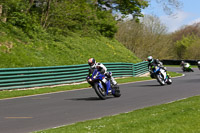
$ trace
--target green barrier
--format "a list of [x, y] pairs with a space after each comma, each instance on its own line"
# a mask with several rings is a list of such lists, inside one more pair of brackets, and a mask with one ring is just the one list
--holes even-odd
[[[81, 65], [77, 65], [59, 66], [37, 67], [12, 68], [0, 68], [0, 90], [13, 89], [25, 88], [36, 87], [54, 85], [71, 83], [75, 83], [85, 81], [87, 76], [89, 67], [88, 64], [83, 64]], [[135, 77], [148, 72], [148, 68], [147, 67], [148, 63], [146, 61], [135, 64], [131, 63], [103, 63], [107, 68], [107, 69], [113, 73], [113, 77]]]

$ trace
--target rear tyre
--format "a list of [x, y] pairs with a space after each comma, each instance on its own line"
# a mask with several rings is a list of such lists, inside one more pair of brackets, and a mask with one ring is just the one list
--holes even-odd
[[97, 84], [99, 83], [95, 83], [94, 85], [94, 89], [96, 93], [99, 97], [100, 99], [105, 100], [106, 98], [106, 92], [104, 86], [102, 85], [103, 88], [99, 88], [101, 87]]
[[170, 85], [172, 84], [172, 79], [168, 77], [167, 81], [168, 79], [167, 84]]
[[120, 97], [121, 95], [120, 90], [118, 85], [116, 85], [112, 87], [114, 92], [113, 91], [113, 96], [116, 97]]

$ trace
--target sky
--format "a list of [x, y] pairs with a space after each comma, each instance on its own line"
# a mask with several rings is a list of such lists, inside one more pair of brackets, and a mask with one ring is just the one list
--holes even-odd
[[155, 2], [157, 0], [151, 0], [150, 6], [145, 9], [142, 11], [144, 14], [155, 15], [159, 17], [162, 23], [166, 25], [168, 29], [168, 32], [173, 32], [179, 29], [183, 26], [185, 25], [189, 25], [193, 24], [197, 22], [200, 22], [200, 0], [180, 0], [178, 1], [182, 2], [182, 7], [181, 5], [180, 9], [173, 10], [174, 15], [172, 16], [168, 15], [163, 11], [162, 6]]

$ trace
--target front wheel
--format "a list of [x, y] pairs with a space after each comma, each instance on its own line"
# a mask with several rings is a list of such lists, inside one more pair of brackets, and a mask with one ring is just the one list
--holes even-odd
[[161, 86], [165, 85], [165, 82], [163, 76], [160, 74], [156, 75], [156, 77], [157, 81], [161, 84], [159, 85], [163, 85]]
[[106, 92], [104, 87], [102, 84], [102, 89], [97, 82], [96, 84], [95, 82], [94, 87], [94, 89], [97, 95], [98, 95], [100, 99], [105, 100], [106, 98]]

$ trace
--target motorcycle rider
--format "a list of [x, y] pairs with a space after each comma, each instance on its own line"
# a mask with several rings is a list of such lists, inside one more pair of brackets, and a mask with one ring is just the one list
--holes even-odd
[[152, 70], [152, 66], [158, 66], [165, 70], [168, 76], [170, 75], [167, 73], [167, 71], [166, 67], [164, 67], [162, 62], [157, 59], [153, 59], [153, 57], [152, 56], [148, 56], [147, 59], [148, 63], [149, 61], [148, 68], [150, 73], [150, 77], [153, 78], [155, 78], [153, 73]]
[[183, 61], [181, 61], [180, 66], [184, 66], [185, 62]]
[[180, 66], [181, 66], [183, 71], [192, 71], [193, 73], [193, 69], [191, 67], [190, 63], [183, 61], [182, 60]]
[[182, 70], [184, 70], [184, 65], [187, 63], [185, 61], [181, 61], [180, 67], [181, 65]]
[[[95, 59], [94, 58], [90, 58], [88, 61], [89, 67], [90, 65], [88, 77], [89, 76], [92, 74], [94, 68], [99, 69], [97, 70], [101, 72], [100, 73], [105, 75], [109, 78], [111, 79], [111, 84], [115, 85], [113, 86], [117, 85], [117, 83], [113, 77], [112, 76], [112, 72], [107, 72], [107, 68], [101, 63], [97, 63]], [[107, 81], [105, 80], [101, 80], [105, 83]]]
[[197, 64], [200, 71], [200, 61], [197, 62]]

